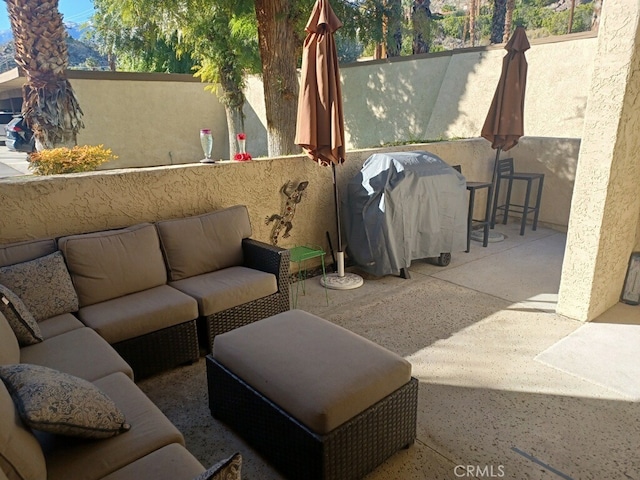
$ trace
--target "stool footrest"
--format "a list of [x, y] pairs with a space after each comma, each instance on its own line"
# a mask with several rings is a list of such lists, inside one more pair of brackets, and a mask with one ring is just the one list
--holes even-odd
[[213, 416], [229, 426], [262, 455], [277, 469], [288, 478], [298, 479], [344, 480], [361, 478], [401, 448], [410, 446], [416, 438], [418, 382], [414, 377], [403, 386], [350, 420], [325, 435], [316, 434], [242, 380], [208, 354], [206, 358], [210, 409]]

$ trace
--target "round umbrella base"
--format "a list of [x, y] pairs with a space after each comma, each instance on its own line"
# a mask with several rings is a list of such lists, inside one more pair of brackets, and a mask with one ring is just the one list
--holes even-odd
[[346, 273], [341, 278], [337, 273], [328, 274], [319, 280], [321, 285], [326, 288], [340, 290], [346, 290], [358, 288], [363, 285], [363, 278], [356, 274], [350, 273]]
[[[489, 243], [494, 243], [503, 241], [505, 237], [502, 233], [497, 232], [493, 231], [489, 231], [488, 240]], [[482, 230], [475, 230], [471, 232], [470, 238], [475, 241], [479, 242], [483, 242], [483, 234]]]

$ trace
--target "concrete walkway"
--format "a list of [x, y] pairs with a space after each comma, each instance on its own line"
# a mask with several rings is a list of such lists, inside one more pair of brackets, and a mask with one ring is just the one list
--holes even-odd
[[4, 145], [0, 147], [0, 178], [12, 177], [15, 176], [30, 175], [31, 173], [28, 168], [27, 154], [25, 153], [11, 151]]
[[[609, 371], [614, 385], [622, 385], [623, 389], [612, 389], [589, 379], [589, 372], [579, 376], [541, 361], [539, 356], [585, 325], [555, 314], [566, 234], [543, 228], [518, 236], [518, 223], [495, 228], [507, 236], [503, 242], [491, 243], [485, 248], [473, 241], [470, 253], [453, 253], [451, 265], [441, 268], [421, 260], [412, 262], [410, 280], [391, 276], [377, 278], [364, 275], [364, 286], [351, 291], [329, 291], [329, 305], [317, 277], [306, 280], [306, 294], [297, 297], [297, 306], [355, 332], [407, 358], [420, 382], [416, 444], [399, 452], [367, 476], [365, 480], [453, 480], [461, 478], [556, 479], [575, 480], [640, 479], [640, 459], [636, 453], [640, 440], [640, 402], [624, 394], [624, 386], [640, 382], [626, 367], [638, 358], [620, 359], [615, 346], [600, 350], [594, 342], [588, 345], [587, 356], [598, 352], [597, 363]], [[239, 450], [244, 457], [243, 477], [266, 480], [283, 478], [228, 428], [210, 417], [206, 404], [204, 359], [194, 365], [177, 369], [141, 382], [141, 387], [183, 432], [189, 449], [206, 466]], [[640, 307], [618, 304], [598, 320], [613, 330], [620, 325], [640, 330]]]

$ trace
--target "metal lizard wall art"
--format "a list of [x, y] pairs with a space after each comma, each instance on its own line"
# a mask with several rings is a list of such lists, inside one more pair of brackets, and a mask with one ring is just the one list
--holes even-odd
[[287, 197], [283, 210], [280, 214], [276, 214], [266, 217], [265, 224], [269, 225], [271, 222], [275, 222], [271, 234], [271, 244], [277, 245], [280, 235], [284, 228], [283, 238], [288, 238], [290, 235], [290, 231], [293, 227], [292, 221], [294, 216], [297, 204], [301, 202], [303, 193], [309, 183], [308, 181], [300, 182], [295, 188], [293, 182], [289, 181], [281, 189], [282, 193]]

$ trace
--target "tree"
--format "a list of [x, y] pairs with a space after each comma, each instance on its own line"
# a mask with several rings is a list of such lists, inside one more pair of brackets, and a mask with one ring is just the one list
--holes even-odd
[[258, 28], [259, 47], [261, 56], [265, 104], [267, 119], [268, 145], [270, 156], [280, 156], [299, 152], [300, 148], [294, 144], [299, 86], [297, 72], [298, 60], [301, 56], [302, 32], [298, 33], [296, 18], [298, 11], [295, 0], [255, 0], [255, 10]]
[[413, 2], [411, 19], [413, 32], [412, 54], [428, 53], [430, 49], [430, 44], [431, 40], [430, 35], [430, 20], [432, 16], [430, 9], [430, 0], [414, 0]]
[[243, 90], [245, 70], [257, 64], [257, 57], [251, 54], [251, 48], [246, 49], [245, 36], [233, 32], [233, 23], [239, 16], [234, 17], [231, 2], [225, 1], [212, 2], [203, 0], [95, 0], [96, 13], [94, 22], [105, 50], [128, 60], [128, 66], [134, 70], [182, 72], [192, 70], [205, 82], [210, 82], [224, 106], [227, 118], [230, 152], [231, 159], [237, 152], [236, 134], [244, 131], [244, 117], [242, 112], [245, 101]]
[[504, 43], [508, 42], [510, 35], [511, 35], [513, 15], [515, 8], [515, 0], [507, 0], [506, 5], [504, 28], [504, 32], [502, 42]]
[[502, 43], [504, 35], [505, 19], [507, 7], [507, 0], [494, 0], [494, 4], [490, 40], [491, 44], [495, 44]]
[[58, 10], [58, 0], [6, 0], [16, 51], [15, 58], [18, 65], [26, 73], [26, 83], [23, 88], [23, 106], [22, 111], [25, 119], [34, 132], [37, 150], [65, 146], [70, 147], [76, 145], [78, 131], [85, 126], [82, 121], [82, 111], [65, 73], [68, 66], [68, 54], [66, 40], [66, 31], [62, 22], [62, 17]]

